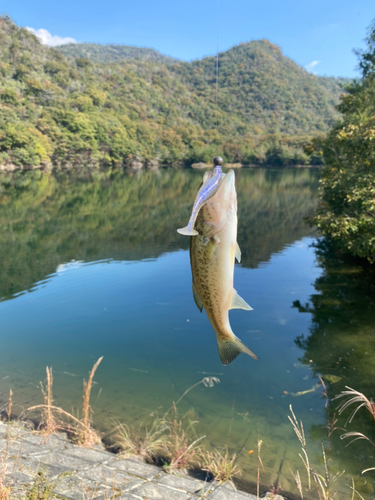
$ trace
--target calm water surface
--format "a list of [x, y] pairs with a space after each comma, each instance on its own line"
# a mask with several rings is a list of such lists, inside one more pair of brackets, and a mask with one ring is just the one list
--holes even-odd
[[[285, 491], [296, 491], [290, 469], [301, 471], [302, 481], [307, 482], [298, 454], [301, 448], [287, 417], [290, 403], [305, 426], [311, 461], [321, 468], [321, 442], [327, 443], [327, 419], [332, 419], [337, 404], [330, 402], [327, 409], [321, 388], [303, 394], [325, 377], [330, 399], [349, 385], [372, 396], [375, 372], [374, 357], [375, 294], [372, 283], [359, 267], [338, 261], [325, 246], [315, 248], [316, 236], [302, 220], [316, 205], [317, 173], [314, 169], [278, 170], [255, 169], [236, 172], [239, 214], [238, 241], [242, 251], [242, 263], [235, 268], [234, 286], [255, 311], [234, 310], [230, 313], [232, 329], [261, 359], [257, 362], [242, 354], [228, 368], [220, 364], [215, 335], [205, 313], [200, 314], [192, 298], [188, 240], [175, 231], [186, 224], [202, 172], [166, 170], [133, 174], [114, 172], [75, 175], [34, 173], [0, 176], [0, 341], [0, 403], [5, 403], [10, 386], [19, 410], [43, 401], [37, 384], [44, 379], [46, 365], [54, 367], [54, 402], [68, 410], [80, 407], [82, 381], [99, 355], [105, 357], [96, 374], [92, 398], [95, 425], [105, 433], [113, 424], [113, 418], [129, 423], [141, 422], [156, 408], [168, 409], [189, 387], [210, 374], [219, 378], [221, 383], [210, 388], [199, 385], [178, 404], [181, 414], [193, 407], [206, 448], [228, 446], [231, 452], [240, 453], [239, 462], [243, 470], [242, 479], [255, 483], [257, 438], [263, 439], [262, 456], [267, 474], [260, 479], [265, 488], [278, 482]], [[371, 472], [366, 480], [358, 478], [362, 469], [375, 465], [371, 444], [358, 441], [347, 449], [335, 431], [331, 445], [331, 471], [347, 470], [337, 489], [350, 498], [346, 485], [353, 474], [364, 497], [372, 493]], [[350, 428], [374, 436], [371, 418], [360, 412]], [[345, 425], [345, 417], [337, 425]]]

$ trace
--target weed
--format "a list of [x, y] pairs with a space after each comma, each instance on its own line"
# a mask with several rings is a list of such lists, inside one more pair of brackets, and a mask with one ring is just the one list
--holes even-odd
[[82, 409], [83, 419], [83, 432], [78, 434], [79, 442], [84, 446], [90, 446], [99, 442], [100, 442], [100, 438], [98, 434], [94, 430], [91, 426], [92, 420], [92, 410], [89, 404], [91, 391], [92, 387], [93, 378], [96, 371], [103, 358], [104, 357], [100, 357], [96, 362], [93, 367], [89, 375], [88, 381], [83, 380], [83, 405]]
[[265, 472], [263, 464], [261, 457], [261, 452], [262, 440], [259, 439], [259, 431], [258, 434], [258, 440], [257, 444], [258, 456], [257, 478], [257, 499], [259, 499], [260, 478], [260, 471], [259, 464], [261, 467], [264, 475], [265, 473]]
[[46, 436], [48, 436], [56, 432], [60, 428], [56, 421], [54, 417], [52, 409], [53, 401], [53, 378], [52, 367], [46, 367], [46, 387], [44, 387], [42, 382], [40, 382], [40, 387], [43, 395], [45, 407], [42, 412], [41, 416], [41, 420], [39, 425], [39, 429], [42, 429]]
[[365, 407], [371, 414], [375, 421], [375, 403], [371, 399], [369, 400], [364, 394], [349, 387], [345, 386], [347, 390], [342, 392], [338, 395], [333, 398], [333, 401], [346, 396], [351, 396], [347, 401], [343, 401], [339, 404], [338, 408], [339, 414], [346, 410], [349, 406], [355, 403], [360, 403], [352, 412], [349, 416], [346, 423], [351, 423], [354, 417], [358, 411], [361, 407]]
[[61, 474], [54, 480], [50, 480], [46, 475], [44, 469], [40, 469], [37, 473], [30, 488], [26, 492], [24, 496], [25, 500], [49, 500], [54, 498], [54, 491], [63, 478], [70, 474], [69, 472], [65, 472]]
[[[94, 365], [89, 375], [88, 381], [83, 380], [83, 398], [82, 419], [79, 419], [59, 407], [52, 405], [53, 400], [52, 393], [53, 378], [52, 373], [52, 368], [47, 368], [47, 384], [45, 389], [41, 383], [41, 387], [45, 403], [28, 408], [28, 411], [38, 410], [42, 410], [42, 418], [41, 420], [44, 430], [51, 433], [58, 429], [66, 431], [74, 435], [77, 443], [88, 447], [98, 443], [101, 441], [99, 434], [92, 428], [92, 410], [89, 404], [93, 378], [96, 370], [103, 358], [101, 356]], [[54, 413], [60, 414], [60, 417], [57, 421], [54, 416]], [[65, 423], [61, 417], [67, 418], [71, 423]]]
[[0, 487], [0, 500], [9, 500], [11, 495], [11, 489], [10, 484], [16, 461], [14, 463], [13, 470], [10, 477], [6, 478], [7, 468], [7, 463], [9, 451], [10, 439], [10, 420], [13, 402], [13, 393], [10, 389], [9, 394], [7, 413], [8, 425], [7, 423], [6, 441], [5, 450], [3, 455], [1, 459]]
[[175, 404], [176, 407], [182, 399], [194, 388], [201, 384], [202, 384], [206, 387], [212, 387], [216, 384], [215, 383], [219, 384], [220, 383], [220, 379], [216, 377], [204, 377], [202, 380], [193, 385], [185, 391]]
[[151, 420], [148, 424], [142, 423], [136, 428], [131, 428], [125, 424], [118, 423], [116, 429], [116, 433], [114, 437], [116, 442], [121, 448], [121, 454], [126, 456], [137, 455], [148, 461], [153, 461], [155, 458], [158, 451], [160, 451], [166, 447], [168, 440], [168, 435], [166, 434], [169, 428], [167, 423], [164, 417], [160, 418], [157, 411], [150, 414]]
[[[181, 469], [192, 463], [198, 455], [198, 443], [207, 436], [202, 436], [191, 442], [190, 434], [194, 431], [194, 425], [198, 423], [196, 420], [191, 420], [189, 411], [182, 419], [178, 419], [178, 411], [175, 403], [172, 404], [172, 419], [168, 422], [169, 432], [169, 438], [165, 448], [170, 457], [170, 463], [164, 466], [166, 470]], [[185, 420], [187, 420], [187, 424], [185, 424]]]
[[296, 435], [300, 442], [302, 447], [303, 455], [299, 454], [302, 461], [306, 470], [308, 479], [308, 491], [312, 490], [311, 489], [311, 479], [309, 458], [307, 452], [306, 446], [306, 442], [302, 420], [299, 424], [293, 410], [292, 405], [290, 405], [289, 408], [293, 417], [287, 416], [292, 425]]
[[[308, 478], [308, 491], [311, 491], [311, 476], [314, 481], [317, 491], [320, 500], [332, 500], [335, 495], [332, 493], [334, 484], [343, 475], [345, 471], [339, 472], [332, 476], [329, 469], [329, 462], [327, 459], [325, 449], [322, 443], [322, 453], [324, 465], [324, 473], [320, 474], [316, 469], [311, 466], [307, 451], [306, 442], [302, 421], [299, 423], [294, 413], [291, 404], [290, 409], [292, 417], [288, 416], [288, 417], [299, 440], [302, 446], [303, 456], [299, 454], [307, 472]], [[303, 491], [301, 479], [298, 470], [296, 474], [292, 473], [301, 496], [303, 500]], [[330, 435], [331, 437], [334, 427]]]
[[218, 449], [213, 452], [203, 451], [200, 452], [200, 457], [201, 461], [200, 466], [202, 470], [212, 474], [213, 478], [220, 483], [231, 481], [232, 477], [240, 472], [239, 468], [235, 463], [237, 457], [236, 453], [230, 456], [227, 446], [223, 450]]
[[[333, 399], [334, 400], [347, 396], [351, 397], [347, 400], [341, 402], [338, 407], [339, 414], [343, 413], [351, 404], [359, 403], [359, 405], [352, 411], [347, 420], [345, 426], [348, 422], [351, 423], [354, 417], [361, 407], [365, 407], [370, 413], [375, 421], [375, 404], [372, 400], [367, 398], [364, 394], [349, 387], [345, 386], [347, 390], [342, 392]], [[341, 439], [354, 438], [345, 446], [348, 446], [355, 441], [360, 440], [367, 440], [374, 448], [375, 445], [367, 436], [359, 432], [354, 431], [350, 432], [346, 432], [340, 436]], [[369, 471], [375, 470], [375, 466], [362, 471], [362, 475], [363, 474]]]

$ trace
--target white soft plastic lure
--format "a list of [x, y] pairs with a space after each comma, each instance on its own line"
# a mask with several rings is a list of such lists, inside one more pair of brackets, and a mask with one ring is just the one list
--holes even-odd
[[194, 236], [199, 233], [194, 228], [197, 216], [200, 210], [205, 203], [215, 195], [222, 179], [222, 168], [223, 159], [220, 157], [214, 157], [214, 167], [213, 172], [206, 172], [203, 183], [198, 192], [196, 197], [188, 224], [186, 227], [177, 229], [177, 232], [183, 235], [190, 236]]

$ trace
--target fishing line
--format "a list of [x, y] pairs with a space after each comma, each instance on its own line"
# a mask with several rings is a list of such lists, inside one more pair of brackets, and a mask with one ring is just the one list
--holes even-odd
[[[218, 87], [219, 65], [219, 32], [217, 28], [216, 32], [217, 36], [216, 53], [216, 87], [215, 96], [216, 118], [216, 126], [217, 132], [218, 134], [219, 121], [219, 117], [218, 96]], [[219, 16], [219, 0], [216, 0], [216, 16], [217, 20], [216, 22], [216, 26], [218, 26]], [[217, 140], [216, 138], [217, 145], [217, 149], [219, 145], [219, 138], [217, 134]]]

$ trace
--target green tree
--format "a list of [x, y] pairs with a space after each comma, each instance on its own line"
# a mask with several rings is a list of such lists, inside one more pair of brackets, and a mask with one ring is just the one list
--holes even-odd
[[311, 222], [317, 225], [324, 235], [329, 236], [342, 251], [367, 259], [371, 263], [375, 262], [375, 20], [369, 28], [366, 40], [367, 50], [357, 53], [359, 57], [359, 67], [362, 72], [362, 78], [346, 87], [346, 92], [342, 97], [338, 108], [343, 114], [343, 120], [337, 124], [320, 144], [316, 143], [316, 148], [321, 148], [325, 163], [322, 173], [320, 194], [321, 203]]

